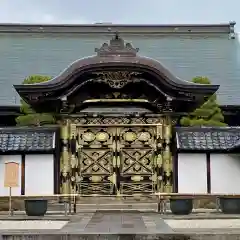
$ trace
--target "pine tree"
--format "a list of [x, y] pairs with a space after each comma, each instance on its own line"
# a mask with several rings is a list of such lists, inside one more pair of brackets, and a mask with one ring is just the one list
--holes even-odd
[[[222, 111], [219, 106], [217, 102], [217, 98], [216, 94], [214, 94], [200, 107], [198, 108], [187, 116], [182, 118], [179, 123], [183, 126], [224, 126], [228, 125], [224, 122], [224, 117]], [[193, 78], [192, 82], [200, 84], [211, 84], [210, 80], [206, 77], [196, 77], [194, 78]]]
[[[20, 126], [39, 126], [49, 124], [53, 124], [55, 123], [55, 119], [53, 115], [48, 113], [37, 113], [32, 109], [30, 105], [29, 105], [23, 100], [21, 100], [21, 106], [20, 110], [22, 114], [22, 115], [17, 117], [16, 120], [17, 125]], [[23, 82], [23, 84], [31, 84], [45, 82], [50, 80], [52, 78], [48, 76], [34, 75], [26, 78]]]

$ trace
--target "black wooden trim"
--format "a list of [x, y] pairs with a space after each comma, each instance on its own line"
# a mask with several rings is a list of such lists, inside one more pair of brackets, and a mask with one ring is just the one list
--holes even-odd
[[174, 175], [173, 180], [173, 191], [174, 193], [178, 193], [178, 154], [176, 151], [173, 157], [173, 171]]
[[60, 130], [59, 128], [55, 133], [55, 144], [54, 161], [54, 194], [60, 194], [60, 165], [61, 147]]
[[177, 145], [176, 136], [175, 138], [176, 134], [174, 127], [173, 129], [172, 127], [172, 142], [171, 149], [173, 160], [173, 192], [176, 193], [178, 192], [178, 156]]
[[25, 154], [30, 155], [34, 155], [38, 154], [36, 155], [42, 154], [40, 155], [49, 154], [54, 154], [55, 150], [53, 149], [49, 150], [39, 151], [9, 151], [1, 152], [0, 150], [0, 155], [20, 155]]
[[211, 193], [211, 162], [210, 153], [207, 153], [206, 155], [206, 159], [207, 175], [207, 193]]
[[21, 195], [25, 195], [25, 154], [22, 154], [21, 157]]
[[228, 150], [224, 149], [205, 149], [207, 150], [201, 149], [177, 149], [177, 152], [180, 153], [240, 153], [240, 148], [234, 148], [230, 149], [226, 149]]

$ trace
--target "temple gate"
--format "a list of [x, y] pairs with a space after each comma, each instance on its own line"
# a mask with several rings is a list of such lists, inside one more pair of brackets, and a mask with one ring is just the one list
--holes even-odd
[[[83, 118], [72, 121], [68, 119], [62, 129], [62, 140], [66, 143], [63, 148], [62, 158], [62, 173], [65, 178], [63, 182], [63, 192], [69, 192], [68, 186], [71, 186], [71, 192], [77, 192], [83, 194], [117, 194], [115, 195], [123, 194], [127, 195], [132, 194], [147, 194], [159, 191], [171, 192], [173, 180], [171, 145], [171, 124], [170, 119], [164, 118], [148, 118], [146, 119], [134, 117], [130, 118], [96, 118], [88, 119], [88, 123], [83, 123], [87, 120]], [[71, 172], [70, 184], [67, 180], [67, 172]], [[71, 152], [67, 146], [69, 140], [71, 143]]]
[[138, 55], [138, 49], [132, 47], [131, 43], [126, 43], [116, 34], [109, 44], [105, 42], [101, 48], [95, 50], [97, 54], [74, 62], [62, 73], [48, 82], [29, 85], [18, 85], [14, 86], [22, 98], [38, 112], [51, 112], [55, 114], [58, 120], [61, 130], [59, 181], [58, 192], [66, 194], [71, 193], [79, 193], [85, 195], [102, 194], [100, 195], [147, 194], [157, 192], [174, 192], [174, 180], [178, 173], [174, 171], [173, 150], [176, 143], [172, 137], [174, 128], [179, 116], [191, 111], [204, 102], [206, 98], [216, 92], [219, 86], [213, 85], [201, 85], [184, 81], [176, 77], [159, 62], [149, 58]]

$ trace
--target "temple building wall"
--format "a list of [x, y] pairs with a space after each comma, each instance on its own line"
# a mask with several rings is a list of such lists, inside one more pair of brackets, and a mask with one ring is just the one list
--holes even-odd
[[239, 142], [240, 136], [240, 127], [177, 127], [176, 130], [177, 154], [175, 164], [175, 169], [177, 169], [177, 175], [175, 185], [175, 191], [181, 193], [205, 193], [228, 194], [240, 194], [240, 146]]
[[40, 155], [36, 154], [38, 155], [26, 155], [25, 158], [25, 195], [50, 195], [54, 194], [54, 158], [53, 154], [48, 154]]
[[29, 195], [27, 196], [34, 195], [36, 196], [51, 195], [59, 192], [59, 175], [60, 149], [56, 147], [58, 142], [58, 127], [52, 127], [22, 128], [21, 127], [11, 128], [4, 128], [0, 129], [0, 196], [9, 196], [9, 189], [4, 187], [5, 167], [5, 163], [10, 162], [15, 162], [19, 164], [19, 186], [12, 188], [12, 196]]
[[5, 169], [5, 163], [10, 162], [15, 162], [19, 164], [19, 186], [12, 188], [12, 196], [29, 195], [50, 195], [54, 194], [54, 154], [32, 154], [22, 155], [18, 155], [0, 155], [0, 196], [9, 196], [9, 188], [4, 187]]
[[177, 188], [179, 193], [196, 193], [203, 194], [207, 193], [218, 194], [240, 194], [240, 154], [230, 153], [229, 154], [225, 153], [179, 153], [177, 159]]
[[207, 169], [206, 158], [206, 154], [202, 153], [189, 154], [187, 153], [180, 153], [178, 157], [178, 192], [181, 193], [207, 193]]
[[240, 155], [238, 154], [212, 154], [210, 155], [211, 173], [211, 192], [214, 193], [238, 194], [240, 194]]

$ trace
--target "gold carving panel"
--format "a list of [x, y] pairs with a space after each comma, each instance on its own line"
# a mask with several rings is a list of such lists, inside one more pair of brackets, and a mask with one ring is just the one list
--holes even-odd
[[121, 162], [119, 171], [120, 187], [120, 193], [125, 194], [148, 194], [154, 192], [156, 187], [155, 178], [155, 174], [154, 159], [156, 148], [156, 127], [125, 127], [117, 129], [118, 140], [118, 146], [120, 158], [120, 162]]
[[71, 189], [85, 195], [101, 194], [148, 194], [154, 192], [171, 192], [173, 179], [171, 144], [171, 124], [169, 119], [142, 118], [133, 117], [129, 118], [121, 117], [119, 118], [87, 117], [82, 119], [75, 118], [66, 128], [69, 132], [62, 137], [63, 146], [62, 150], [61, 177], [63, 193], [67, 193]]
[[77, 132], [78, 138], [78, 143], [80, 147], [84, 146], [101, 148], [104, 147], [111, 147], [113, 143], [113, 138], [115, 134], [115, 128], [110, 128], [106, 127], [101, 128], [97, 127], [80, 127]]
[[113, 143], [114, 133], [112, 128], [93, 128], [83, 127], [78, 129], [78, 143], [79, 175], [79, 181], [77, 184], [78, 188], [78, 192], [82, 194], [112, 194], [114, 190], [114, 184], [115, 176], [113, 170]]
[[154, 173], [154, 151], [151, 149], [141, 148], [135, 149], [122, 148], [120, 156], [121, 161], [120, 172], [120, 180], [121, 178], [120, 187], [120, 192], [124, 194], [142, 193], [150, 193], [154, 192], [154, 183], [153, 179]]

